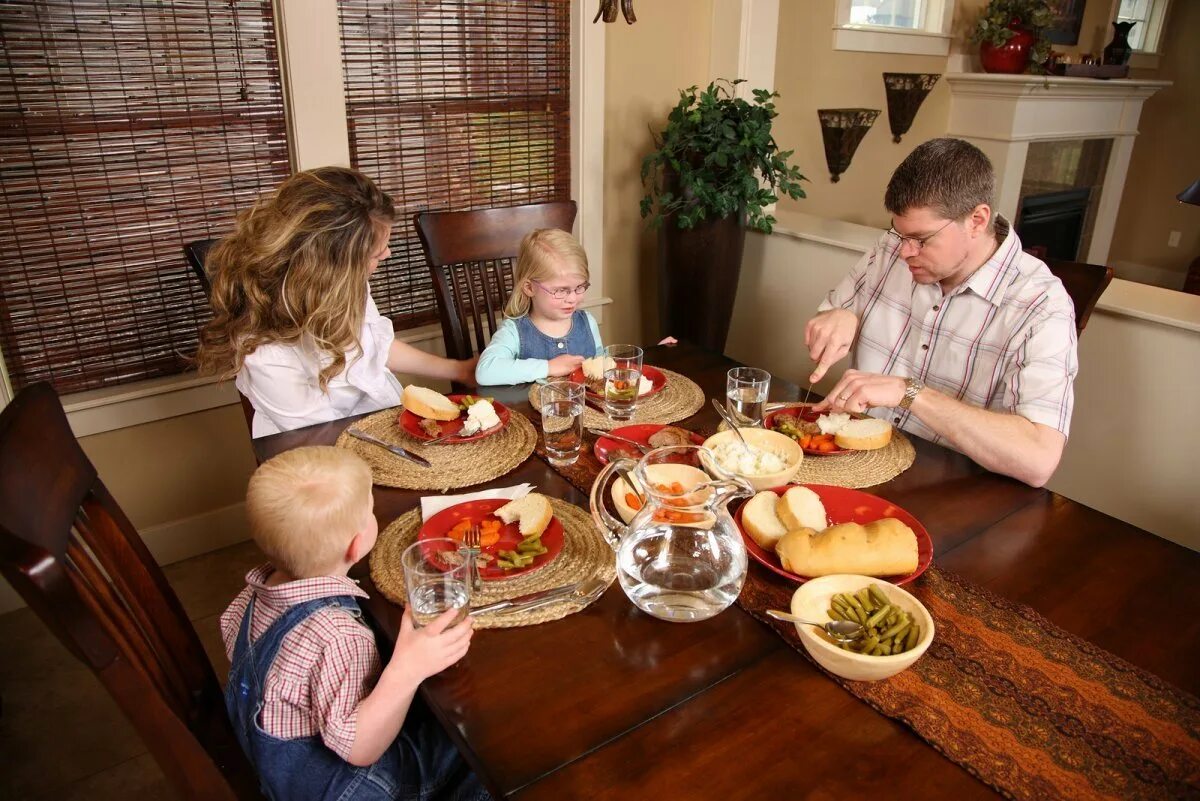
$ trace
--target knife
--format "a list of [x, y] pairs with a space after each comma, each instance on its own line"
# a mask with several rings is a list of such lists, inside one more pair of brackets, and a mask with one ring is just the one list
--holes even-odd
[[384, 441], [356, 429], [348, 428], [347, 433], [356, 438], [383, 448], [395, 455], [410, 461], [423, 467], [428, 468], [432, 466], [430, 462], [424, 458], [401, 447]]
[[524, 611], [569, 598], [573, 600], [589, 599], [601, 592], [607, 587], [607, 583], [597, 577], [587, 580], [527, 594], [470, 609], [470, 616], [494, 612], [507, 612]]

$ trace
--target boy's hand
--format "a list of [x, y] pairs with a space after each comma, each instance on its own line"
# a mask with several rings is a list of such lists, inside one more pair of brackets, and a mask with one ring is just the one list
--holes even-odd
[[393, 664], [400, 665], [419, 682], [454, 664], [467, 653], [473, 632], [473, 622], [469, 616], [457, 625], [449, 626], [460, 613], [458, 609], [447, 610], [425, 627], [418, 629], [414, 627], [410, 609], [405, 607], [389, 667]]
[[582, 356], [566, 354], [552, 358], [548, 362], [548, 373], [550, 377], [568, 376], [581, 366], [584, 360]]

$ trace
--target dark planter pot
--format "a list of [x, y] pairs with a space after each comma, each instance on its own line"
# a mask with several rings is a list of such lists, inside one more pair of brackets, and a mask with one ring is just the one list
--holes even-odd
[[740, 215], [731, 215], [725, 218], [705, 220], [690, 230], [679, 229], [674, 218], [665, 220], [658, 235], [659, 291], [659, 318], [663, 327], [662, 334], [688, 340], [719, 353], [724, 351], [740, 274], [745, 235]]
[[1026, 29], [1013, 26], [1014, 36], [1003, 45], [997, 46], [984, 42], [980, 44], [980, 58], [983, 69], [989, 73], [1021, 74], [1025, 72], [1029, 64], [1031, 49], [1036, 41], [1034, 35]]

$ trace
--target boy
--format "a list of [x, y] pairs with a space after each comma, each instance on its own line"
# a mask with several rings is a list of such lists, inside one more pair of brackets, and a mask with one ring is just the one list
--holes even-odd
[[415, 629], [406, 609], [391, 659], [383, 668], [371, 631], [363, 624], [356, 598], [367, 596], [346, 573], [374, 546], [379, 531], [373, 513], [370, 470], [358, 456], [332, 447], [306, 447], [282, 453], [260, 466], [249, 481], [246, 506], [253, 539], [271, 561], [246, 575], [247, 585], [220, 618], [221, 633], [232, 664], [225, 703], [243, 749], [255, 765], [268, 798], [301, 801], [308, 799], [489, 798], [442, 731], [432, 720], [405, 719], [420, 681], [455, 663], [467, 653], [472, 632], [470, 623], [447, 628], [455, 614], [453, 609], [423, 629]]

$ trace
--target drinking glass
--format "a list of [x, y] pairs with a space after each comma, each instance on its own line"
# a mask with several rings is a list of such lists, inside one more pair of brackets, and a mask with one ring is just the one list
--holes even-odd
[[539, 410], [548, 460], [552, 465], [561, 467], [573, 464], [579, 456], [583, 439], [583, 416], [586, 388], [584, 384], [565, 381], [556, 381], [541, 386], [539, 394]]
[[609, 418], [615, 422], [627, 421], [632, 418], [638, 401], [642, 367], [643, 350], [639, 347], [631, 345], [611, 345], [604, 348], [603, 355], [605, 359], [605, 387], [604, 392], [605, 408]]
[[757, 368], [740, 367], [730, 369], [727, 374], [726, 407], [735, 422], [742, 427], [762, 427], [765, 407], [768, 396], [771, 376], [767, 371]]
[[456, 540], [445, 538], [431, 538], [415, 542], [403, 552], [401, 558], [410, 611], [416, 628], [427, 625], [448, 609], [458, 609], [459, 613], [451, 625], [456, 625], [464, 619], [469, 612], [470, 582], [468, 563]]

